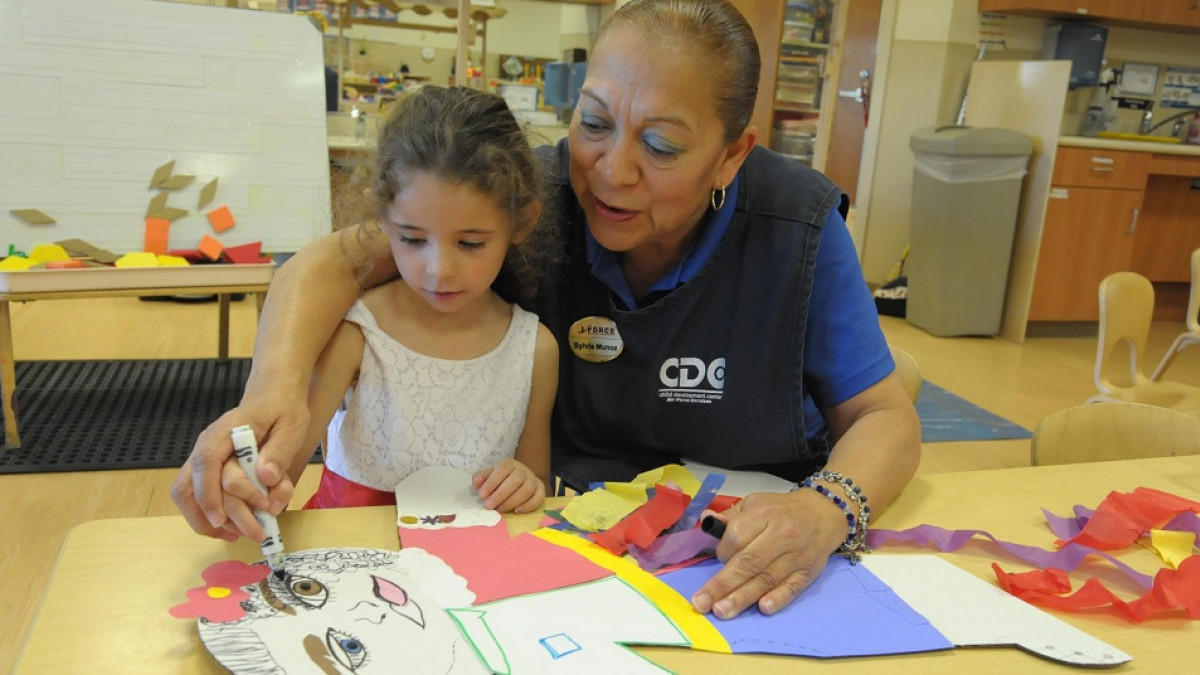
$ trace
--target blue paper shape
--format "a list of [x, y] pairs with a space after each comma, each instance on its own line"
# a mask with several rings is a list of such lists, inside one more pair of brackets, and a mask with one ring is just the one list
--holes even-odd
[[[832, 557], [819, 578], [798, 598], [786, 608], [771, 616], [762, 615], [754, 606], [731, 620], [707, 617], [736, 653], [763, 653], [824, 658], [883, 655], [951, 649], [955, 646], [923, 617], [909, 606], [890, 588], [862, 565], [852, 565], [842, 557]], [[658, 576], [685, 598], [690, 597], [721, 568], [722, 563], [714, 559]]]

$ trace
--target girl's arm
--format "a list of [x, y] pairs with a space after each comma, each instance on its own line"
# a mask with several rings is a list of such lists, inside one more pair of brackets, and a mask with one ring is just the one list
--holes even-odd
[[[525, 473], [521, 471], [521, 466], [505, 467], [508, 462], [491, 470], [476, 475], [475, 483], [486, 506], [504, 512], [528, 513], [541, 507], [544, 497], [551, 492], [550, 432], [551, 416], [558, 383], [558, 346], [550, 330], [539, 323], [534, 359], [530, 397], [527, 409], [525, 425], [513, 459], [524, 467]], [[506, 479], [510, 476], [515, 476], [511, 482]]]
[[355, 260], [346, 251], [360, 249], [371, 266], [364, 285], [372, 286], [397, 276], [387, 237], [372, 227], [360, 236], [356, 228], [324, 236], [306, 246], [278, 270], [272, 282], [258, 327], [251, 373], [240, 405], [214, 422], [201, 434], [171, 488], [172, 499], [193, 529], [205, 535], [233, 539], [236, 535], [221, 531], [226, 521], [225, 496], [220, 484], [222, 465], [232, 454], [230, 429], [250, 423], [262, 445], [257, 476], [270, 490], [269, 497], [255, 496], [250, 505], [278, 514], [292, 498], [293, 485], [285, 472], [302, 449], [310, 418], [306, 398], [314, 364], [328, 340], [361, 291]]
[[[327, 431], [329, 422], [357, 376], [361, 361], [365, 340], [360, 328], [351, 322], [343, 321], [336, 330], [315, 364], [308, 392], [309, 426], [302, 445], [287, 470], [288, 477], [293, 485], [297, 483]], [[246, 504], [257, 491], [247, 480], [234, 458], [226, 460], [222, 487], [227, 496], [227, 514], [232, 525], [242, 534], [255, 541], [260, 541], [264, 534]]]

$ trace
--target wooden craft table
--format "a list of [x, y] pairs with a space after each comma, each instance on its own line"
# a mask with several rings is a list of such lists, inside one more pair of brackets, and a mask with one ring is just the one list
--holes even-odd
[[111, 297], [167, 296], [180, 295], [216, 295], [218, 299], [219, 322], [218, 362], [228, 362], [230, 296], [236, 294], [249, 294], [254, 295], [257, 309], [260, 314], [271, 274], [266, 274], [266, 281], [251, 283], [229, 283], [211, 282], [204, 285], [150, 286], [135, 288], [124, 288], [24, 291], [0, 291], [0, 395], [2, 395], [6, 445], [9, 450], [21, 447], [17, 414], [13, 405], [16, 387], [14, 351], [9, 303], [42, 300]]
[[[244, 540], [234, 545], [193, 534], [180, 516], [92, 521], [77, 527], [68, 535], [18, 663], [19, 673], [219, 673], [225, 670], [206, 653], [193, 620], [175, 620], [167, 614], [168, 607], [185, 602], [184, 591], [201, 584], [200, 572], [213, 562], [234, 558], [249, 562], [261, 559], [260, 550]], [[876, 526], [898, 530], [925, 523], [951, 528], [984, 529], [1003, 539], [1051, 548], [1054, 537], [1044, 524], [1040, 506], [1066, 516], [1077, 503], [1094, 508], [1112, 490], [1129, 491], [1141, 485], [1200, 500], [1200, 456], [1058, 466], [919, 475]], [[674, 648], [640, 648], [636, 650], [667, 669], [683, 673], [714, 672], [792, 673], [805, 667], [840, 673], [928, 673], [933, 672], [1022, 673], [1045, 670], [1070, 673], [1071, 669], [1011, 648], [961, 649], [899, 656], [821, 660], [759, 655], [721, 655]], [[1117, 670], [1153, 673], [1190, 672], [1200, 660], [1200, 624], [1182, 618], [1154, 619], [1137, 626], [1106, 614], [1057, 614], [1060, 618], [1132, 655], [1133, 661]], [[280, 523], [292, 550], [326, 547], [373, 547], [393, 550], [398, 546], [394, 506], [284, 513]], [[990, 563], [997, 560], [1009, 572], [1027, 568], [1000, 556], [994, 547], [973, 544], [944, 558], [994, 584]], [[1154, 553], [1136, 546], [1117, 554], [1123, 561], [1149, 574], [1162, 567]], [[539, 514], [506, 517], [511, 532], [529, 531], [538, 524]], [[1094, 564], [1089, 570], [1116, 586], [1107, 564]], [[886, 553], [908, 555], [928, 554], [904, 547], [888, 547]], [[853, 630], [853, 617], [829, 617]], [[1078, 571], [1071, 576], [1077, 588], [1085, 576]], [[566, 498], [553, 498], [546, 506], [560, 506]]]

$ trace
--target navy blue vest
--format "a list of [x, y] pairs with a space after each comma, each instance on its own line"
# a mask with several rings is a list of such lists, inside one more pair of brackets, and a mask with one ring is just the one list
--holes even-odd
[[[540, 151], [554, 174], [550, 205], [564, 229], [567, 262], [540, 296], [539, 315], [559, 341], [560, 380], [553, 421], [553, 462], [555, 473], [572, 486], [582, 487], [595, 480], [626, 481], [639, 472], [686, 457], [723, 468], [764, 470], [797, 481], [825, 463], [831, 446], [828, 437], [806, 439], [804, 413], [804, 346], [812, 280], [820, 229], [834, 207], [845, 213], [847, 201], [843, 193], [820, 173], [766, 150], [754, 148], [740, 172], [736, 209], [729, 231], [698, 276], [646, 307], [628, 311], [615, 301], [610, 290], [590, 274], [583, 234], [587, 225], [567, 180], [567, 142]], [[576, 320], [590, 316], [609, 317], [616, 323], [625, 348], [615, 360], [602, 363], [585, 362], [571, 351], [569, 329]]]

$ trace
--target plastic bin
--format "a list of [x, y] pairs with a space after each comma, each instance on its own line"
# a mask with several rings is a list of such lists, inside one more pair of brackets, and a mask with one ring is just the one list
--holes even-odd
[[1001, 128], [946, 126], [922, 129], [911, 136], [910, 147], [914, 153], [913, 195], [909, 257], [906, 264], [908, 282], [906, 320], [936, 336], [993, 335], [999, 333], [1022, 185], [1033, 145], [1028, 135]]

